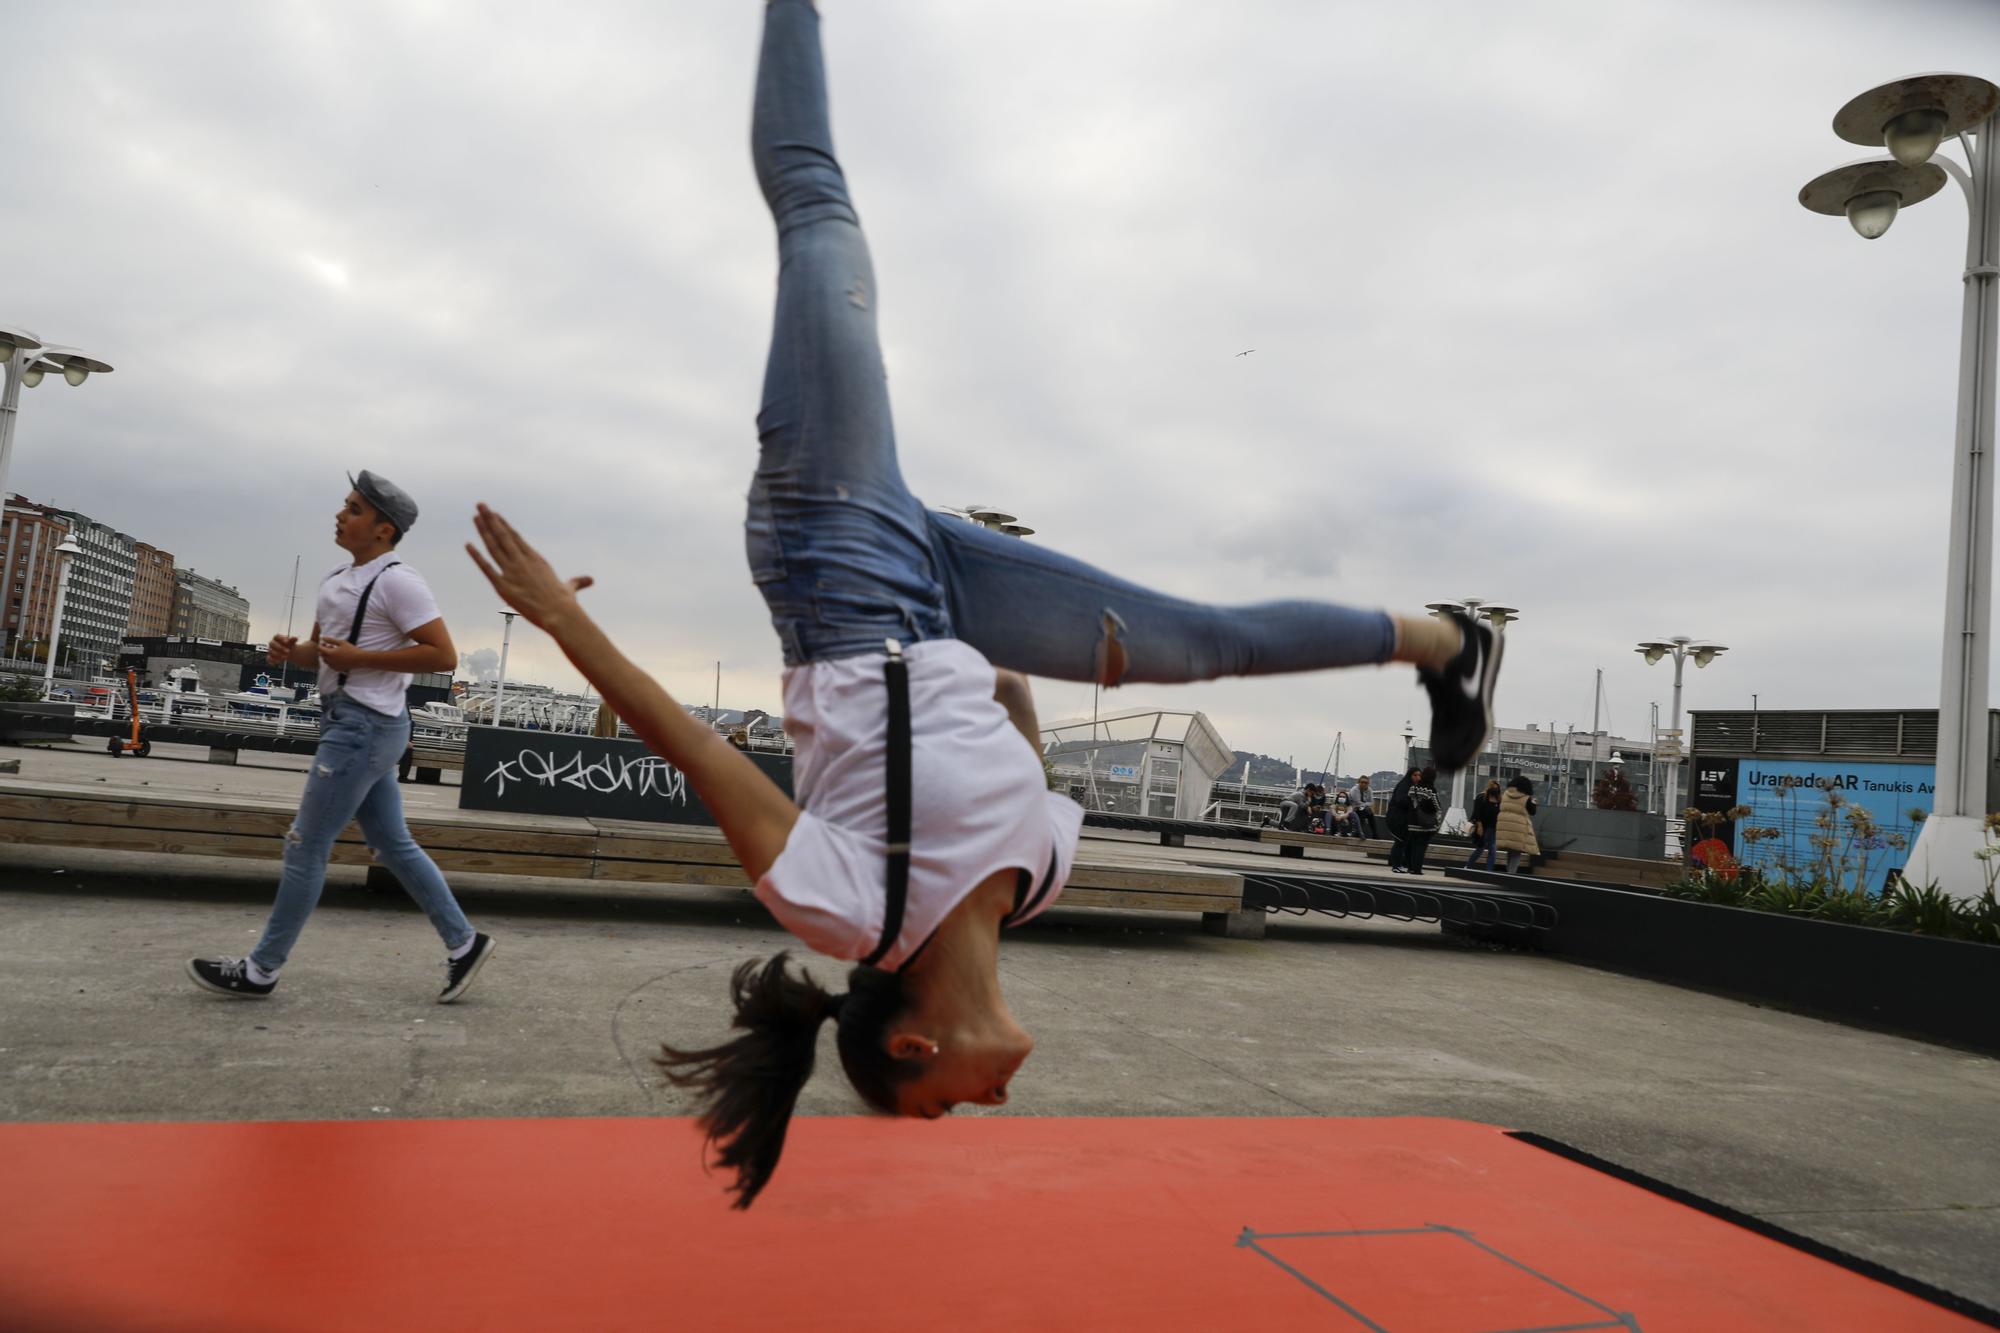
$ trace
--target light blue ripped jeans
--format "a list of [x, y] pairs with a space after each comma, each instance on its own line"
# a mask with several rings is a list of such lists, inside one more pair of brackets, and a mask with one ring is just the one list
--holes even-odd
[[[1223, 608], [1156, 593], [1041, 546], [929, 510], [907, 490], [899, 468], [876, 323], [878, 297], [869, 252], [832, 145], [817, 14], [808, 0], [772, 0], [766, 11], [752, 132], [754, 164], [778, 230], [780, 269], [774, 333], [759, 416], [760, 459], [751, 490], [745, 537], [752, 574], [768, 604], [787, 665], [880, 651], [884, 640], [962, 639], [999, 666], [1054, 679], [1172, 683], [1383, 662], [1394, 652], [1395, 628], [1388, 614], [1302, 599]], [[1113, 638], [1122, 650], [1123, 672], [1111, 671]]]
[[427, 915], [450, 952], [468, 943], [475, 935], [436, 865], [414, 840], [407, 826], [396, 776], [397, 763], [411, 739], [411, 720], [407, 711], [393, 717], [373, 711], [337, 693], [323, 701], [320, 739], [295, 821], [286, 835], [280, 890], [263, 934], [249, 957], [270, 973], [281, 968], [322, 894], [331, 849], [350, 819], [357, 821], [377, 860], [392, 872]]

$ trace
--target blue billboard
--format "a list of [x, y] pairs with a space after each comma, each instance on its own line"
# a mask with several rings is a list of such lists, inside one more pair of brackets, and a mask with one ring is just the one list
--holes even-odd
[[[1843, 809], [1836, 835], [1841, 840], [1834, 859], [1856, 865], [1866, 856], [1868, 888], [1881, 889], [1889, 871], [1901, 869], [1919, 828], [1911, 810], [1931, 811], [1934, 804], [1934, 764], [1736, 758], [1720, 761], [1697, 759], [1698, 781], [1694, 804], [1709, 811], [1748, 806], [1751, 814], [1716, 834], [1741, 864], [1776, 870], [1782, 863], [1804, 868], [1820, 858], [1811, 840], [1823, 834], [1818, 822], [1826, 811], [1828, 792], [1838, 793], [1845, 806], [1864, 809], [1876, 827], [1872, 836], [1857, 839]], [[1742, 825], [1778, 830], [1776, 836], [1758, 841], [1746, 841], [1739, 832]]]

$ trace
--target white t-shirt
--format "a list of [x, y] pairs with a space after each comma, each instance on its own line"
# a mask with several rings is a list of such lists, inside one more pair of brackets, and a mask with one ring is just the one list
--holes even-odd
[[[324, 578], [318, 591], [315, 616], [322, 637], [346, 639], [354, 625], [354, 614], [363, 590], [380, 574], [371, 594], [362, 626], [354, 643], [366, 651], [389, 651], [414, 645], [410, 632], [440, 617], [437, 603], [423, 578], [406, 563], [384, 568], [400, 558], [392, 551], [363, 565], [339, 567]], [[321, 661], [317, 683], [323, 698], [337, 690], [371, 710], [394, 717], [404, 712], [413, 673], [393, 672], [364, 667], [350, 671], [345, 687], [338, 686], [340, 672]]]
[[[876, 965], [894, 971], [915, 955], [949, 913], [988, 877], [1005, 868], [1026, 872], [1025, 887], [1005, 924], [1015, 925], [1040, 913], [1057, 897], [1071, 870], [1084, 813], [1074, 801], [1048, 790], [1040, 762], [994, 697], [995, 669], [977, 650], [958, 640], [933, 640], [906, 647], [911, 696], [912, 762], [911, 858], [905, 914], [899, 937]], [[802, 812], [781, 854], [756, 886], [755, 894], [788, 930], [819, 953], [857, 961], [878, 947], [886, 914], [887, 716], [886, 655], [877, 652], [793, 667], [784, 672], [785, 727], [796, 743], [793, 784]]]

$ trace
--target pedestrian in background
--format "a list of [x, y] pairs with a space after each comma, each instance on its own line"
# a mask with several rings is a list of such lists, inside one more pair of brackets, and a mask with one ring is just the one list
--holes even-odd
[[1392, 840], [1388, 861], [1389, 867], [1393, 873], [1405, 873], [1408, 865], [1408, 827], [1410, 810], [1409, 793], [1421, 774], [1421, 768], [1412, 767], [1407, 769], [1389, 796], [1383, 821]]
[[1533, 823], [1537, 807], [1532, 795], [1532, 782], [1524, 775], [1517, 775], [1502, 794], [1496, 823], [1497, 827], [1496, 842], [1499, 849], [1506, 852], [1506, 869], [1509, 874], [1517, 873], [1522, 856], [1533, 857], [1539, 855], [1540, 850]]
[[1409, 810], [1405, 836], [1406, 851], [1404, 864], [1408, 874], [1422, 876], [1426, 851], [1442, 821], [1443, 809], [1435, 787], [1436, 769], [1430, 765], [1421, 770], [1409, 790], [1407, 798]]
[[1466, 868], [1473, 868], [1484, 851], [1489, 872], [1495, 868], [1497, 822], [1502, 785], [1495, 779], [1489, 781], [1476, 801], [1470, 815], [1474, 845], [1464, 864]]
[[1378, 837], [1377, 816], [1373, 808], [1369, 777], [1363, 776], [1357, 779], [1352, 791], [1352, 799], [1356, 837], [1373, 838]]

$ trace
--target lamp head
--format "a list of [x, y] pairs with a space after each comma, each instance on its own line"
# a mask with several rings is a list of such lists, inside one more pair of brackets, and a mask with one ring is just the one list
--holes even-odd
[[76, 542], [74, 536], [67, 536], [55, 549], [57, 554], [67, 556], [74, 556], [82, 553], [83, 548]]
[[1711, 663], [1715, 658], [1728, 650], [1722, 645], [1701, 645], [1695, 649], [1693, 656], [1697, 667], [1704, 667]]
[[1942, 139], [1978, 125], [2000, 105], [2000, 87], [1977, 76], [1935, 72], [1915, 74], [1878, 86], [1852, 99], [1833, 116], [1832, 129], [1843, 140], [1870, 148], [1885, 146], [1897, 161], [1909, 167], [1921, 166], [1933, 155]]
[[9, 326], [0, 326], [0, 363], [6, 363], [11, 361], [16, 350], [33, 351], [40, 348], [42, 344], [34, 335], [25, 330]]
[[110, 373], [113, 369], [109, 364], [91, 357], [74, 348], [49, 346], [41, 349], [40, 359], [48, 369], [60, 371], [67, 382], [73, 386], [81, 385], [91, 374]]
[[1648, 665], [1656, 664], [1672, 649], [1672, 645], [1655, 641], [1639, 644], [1636, 649]]
[[1847, 217], [1858, 234], [1873, 240], [1886, 232], [1900, 209], [1925, 201], [1943, 187], [1948, 177], [1937, 164], [1926, 162], [1911, 168], [1891, 158], [1875, 158], [1851, 163], [1820, 175], [1801, 189], [1798, 198], [1803, 207], [1822, 214]]

